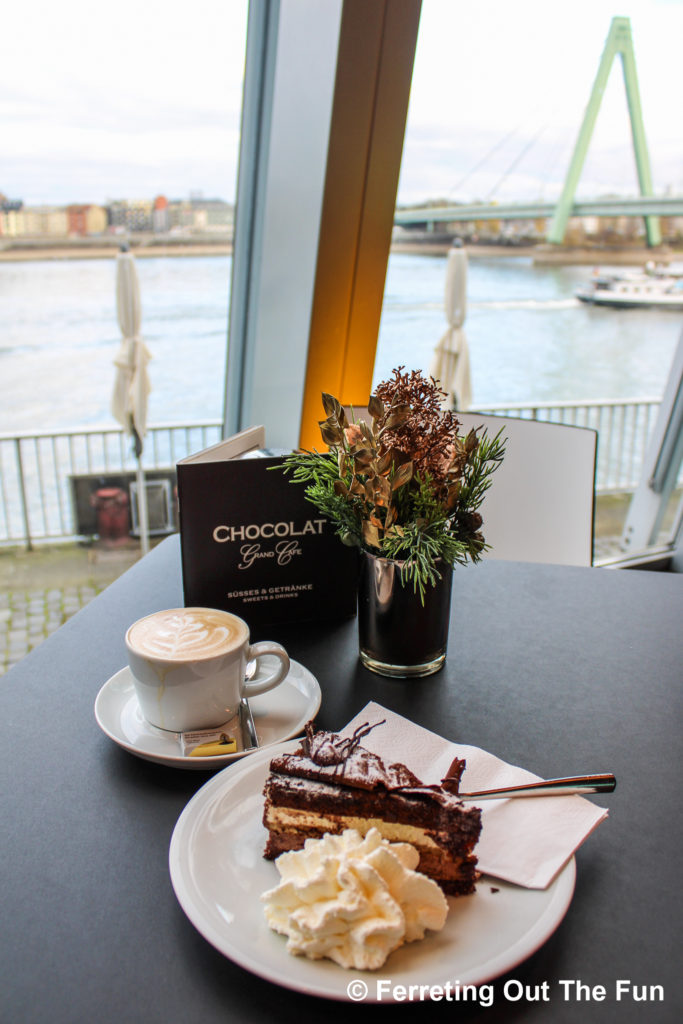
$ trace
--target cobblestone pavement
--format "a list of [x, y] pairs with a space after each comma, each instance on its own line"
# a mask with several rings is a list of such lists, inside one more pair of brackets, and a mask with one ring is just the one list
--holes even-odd
[[140, 557], [139, 544], [132, 542], [122, 546], [110, 547], [102, 545], [87, 546], [76, 544], [37, 547], [30, 551], [18, 548], [0, 550], [0, 677], [129, 568]]
[[21, 592], [0, 593], [0, 675], [2, 675], [58, 628], [102, 590], [103, 586], [80, 585], [63, 588], [37, 589]]

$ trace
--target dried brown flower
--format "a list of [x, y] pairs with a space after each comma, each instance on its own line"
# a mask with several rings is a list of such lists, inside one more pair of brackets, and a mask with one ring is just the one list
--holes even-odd
[[294, 470], [294, 479], [309, 483], [306, 496], [335, 523], [342, 539], [383, 555], [402, 559], [421, 586], [434, 579], [434, 567], [439, 558], [451, 563], [478, 560], [486, 546], [481, 530], [482, 516], [476, 511], [504, 454], [504, 444], [499, 435], [491, 441], [474, 430], [461, 437], [457, 417], [441, 405], [445, 394], [433, 378], [426, 379], [419, 370], [407, 372], [399, 366], [388, 380], [381, 383], [369, 400], [367, 410], [349, 422], [345, 409], [335, 397], [324, 393], [322, 398], [326, 419], [320, 422], [321, 436], [330, 449], [327, 455], [310, 452], [293, 454], [285, 467]]
[[442, 402], [446, 394], [436, 383], [433, 378], [425, 379], [419, 371], [402, 373], [403, 367], [393, 370], [393, 378], [377, 386], [375, 393], [387, 409], [407, 407], [410, 414], [395, 428], [386, 430], [383, 439], [384, 446], [400, 453], [404, 458], [412, 461], [415, 474], [422, 477], [429, 476], [437, 487], [444, 483], [451, 465], [455, 448], [454, 444], [459, 422], [451, 411], [443, 409]]

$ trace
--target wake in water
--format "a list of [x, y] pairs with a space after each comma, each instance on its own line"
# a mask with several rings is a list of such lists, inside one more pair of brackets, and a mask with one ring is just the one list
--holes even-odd
[[472, 302], [468, 304], [471, 310], [480, 309], [513, 310], [535, 310], [546, 311], [571, 309], [579, 306], [579, 300], [574, 298], [566, 298], [564, 299], [542, 300], [526, 299], [479, 302]]
[[[580, 305], [579, 300], [571, 297], [569, 298], [545, 300], [527, 299], [494, 300], [486, 301], [468, 301], [467, 307], [468, 311], [483, 310], [534, 310], [545, 311], [573, 309]], [[444, 312], [444, 303], [434, 302], [411, 302], [394, 298], [388, 298], [383, 305], [385, 310], [400, 310], [404, 312], [420, 311], [425, 312]]]
[[[470, 300], [467, 304], [468, 311], [483, 310], [533, 310], [546, 311], [574, 309], [580, 306], [579, 300], [573, 297], [543, 300], [531, 299], [511, 299], [478, 301]], [[424, 312], [444, 312], [444, 302], [426, 301], [408, 301], [396, 297], [390, 296], [385, 299], [384, 310], [399, 310], [405, 312], [419, 311]]]

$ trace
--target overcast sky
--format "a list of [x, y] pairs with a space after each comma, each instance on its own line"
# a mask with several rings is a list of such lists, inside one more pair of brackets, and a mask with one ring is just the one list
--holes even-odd
[[[92, 4], [92, 0], [32, 0], [3, 12], [3, 54], [0, 63], [0, 192], [28, 203], [100, 202], [117, 197], [187, 196], [192, 191], [234, 199], [247, 0], [165, 0], [119, 0], [113, 5]], [[553, 198], [559, 192], [613, 15], [629, 16], [632, 25], [642, 104], [656, 191], [683, 192], [683, 133], [680, 126], [681, 99], [680, 48], [683, 37], [683, 0], [575, 0], [559, 5], [540, 0], [476, 0], [424, 0], [398, 201], [402, 203], [438, 196], [455, 200]], [[637, 191], [621, 67], [614, 66], [580, 185], [582, 195]]]

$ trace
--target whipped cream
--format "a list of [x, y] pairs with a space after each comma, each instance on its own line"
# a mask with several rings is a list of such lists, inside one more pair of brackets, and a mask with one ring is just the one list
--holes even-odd
[[372, 827], [364, 838], [354, 828], [337, 835], [325, 834], [322, 839], [307, 839], [303, 850], [281, 854], [274, 862], [282, 878], [278, 886], [262, 894], [267, 922], [273, 930], [288, 937], [287, 951], [295, 955], [304, 955], [311, 959], [329, 958], [345, 968], [375, 970], [382, 966], [391, 952], [404, 943], [423, 939], [426, 929], [439, 930], [444, 926], [449, 905], [437, 882], [415, 871], [420, 855], [407, 843], [392, 843], [382, 838], [378, 830]]

